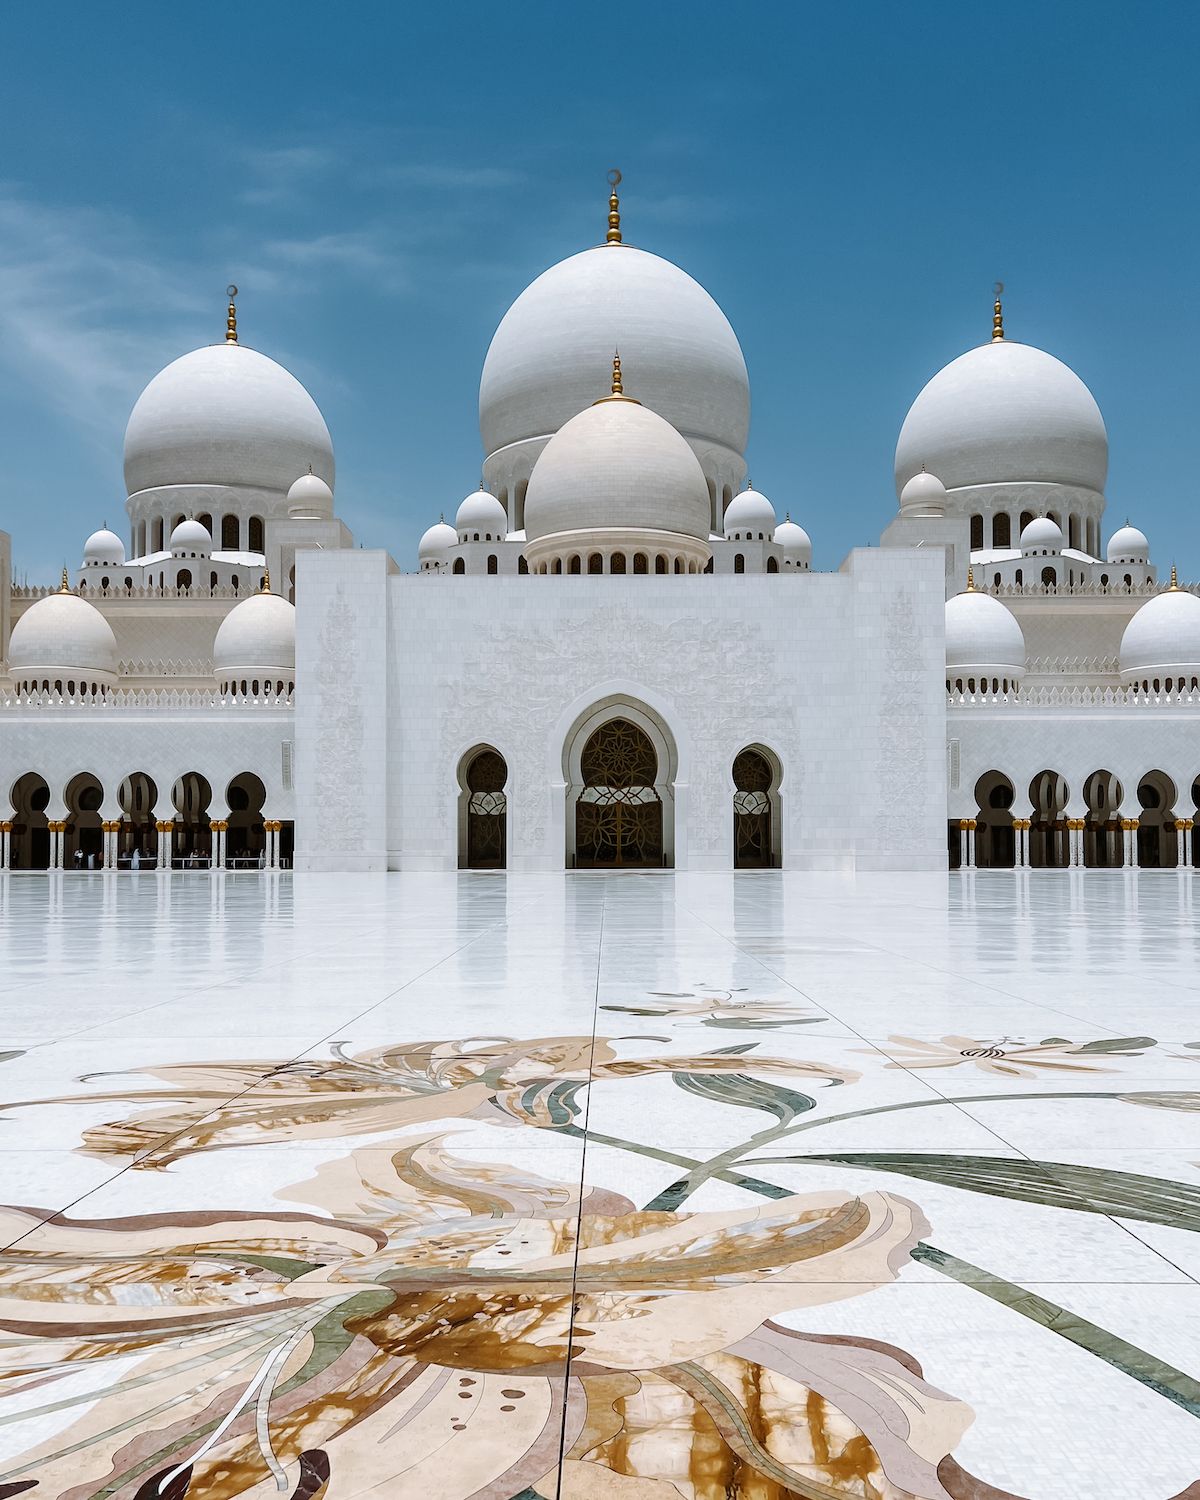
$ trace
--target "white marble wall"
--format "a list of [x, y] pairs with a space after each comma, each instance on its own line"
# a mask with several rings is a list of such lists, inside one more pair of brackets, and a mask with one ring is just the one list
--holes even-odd
[[389, 575], [381, 553], [307, 554], [299, 558], [298, 705], [298, 869], [453, 869], [458, 862], [457, 770], [466, 751], [486, 742], [502, 752], [509, 765], [509, 862], [512, 869], [562, 869], [565, 855], [564, 747], [576, 722], [599, 701], [640, 703], [663, 724], [675, 748], [675, 860], [679, 868], [728, 868], [732, 861], [732, 759], [746, 744], [764, 743], [782, 763], [783, 864], [800, 868], [941, 868], [944, 864], [945, 791], [943, 630], [944, 564], [940, 551], [856, 550], [839, 574], [739, 577], [503, 577], [475, 580], [433, 575]]

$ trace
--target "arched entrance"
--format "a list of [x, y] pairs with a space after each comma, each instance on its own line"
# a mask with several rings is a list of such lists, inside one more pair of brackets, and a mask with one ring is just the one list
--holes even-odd
[[1085, 782], [1083, 792], [1087, 807], [1083, 835], [1083, 860], [1086, 868], [1117, 868], [1123, 865], [1123, 833], [1118, 813], [1123, 797], [1123, 788], [1113, 773], [1102, 769], [1092, 773]]
[[176, 811], [173, 829], [173, 843], [171, 863], [174, 868], [208, 868], [211, 861], [211, 834], [208, 811], [212, 796], [210, 784], [200, 773], [190, 772], [179, 778], [173, 786], [172, 798]]
[[1013, 783], [1000, 772], [993, 770], [980, 777], [974, 790], [977, 806], [975, 840], [976, 864], [978, 868], [1013, 869], [1016, 863], [1016, 845], [1013, 818], [1011, 810], [1015, 795]]
[[118, 790], [118, 800], [123, 812], [118, 839], [118, 867], [138, 868], [156, 865], [159, 835], [154, 814], [158, 797], [157, 785], [147, 773], [135, 772], [124, 778]]
[[65, 797], [67, 816], [64, 833], [64, 864], [67, 869], [102, 869], [104, 861], [104, 838], [100, 811], [103, 801], [103, 788], [95, 776], [86, 772], [75, 776], [66, 788]]
[[1050, 770], [1044, 770], [1034, 777], [1029, 788], [1029, 797], [1034, 811], [1029, 836], [1029, 863], [1034, 868], [1067, 868], [1070, 862], [1069, 833], [1064, 811], [1069, 795], [1067, 783], [1061, 775]]
[[508, 773], [505, 758], [493, 748], [485, 746], [468, 753], [460, 766], [460, 811], [459, 868], [493, 870], [506, 868], [506, 849], [507, 801], [505, 789]]
[[266, 838], [263, 817], [266, 789], [260, 778], [253, 772], [243, 772], [231, 780], [226, 791], [226, 801], [229, 812], [225, 837], [226, 865], [233, 868], [259, 867], [263, 864]]
[[571, 765], [568, 789], [568, 833], [574, 837], [568, 848], [568, 866], [580, 869], [660, 869], [670, 863], [664, 831], [664, 780], [671, 773], [646, 723], [629, 711], [615, 711], [596, 724], [592, 715], [581, 728], [582, 739], [577, 765]]
[[734, 821], [734, 867], [738, 869], [773, 868], [779, 865], [779, 828], [776, 804], [778, 776], [772, 757], [761, 747], [751, 746], [742, 750], [734, 759], [732, 770], [735, 789], [733, 801]]
[[48, 805], [50, 796], [48, 784], [38, 773], [30, 772], [20, 776], [9, 795], [13, 811], [9, 866], [14, 870], [48, 870], [51, 862], [51, 839], [45, 810]]
[[1137, 797], [1140, 804], [1139, 823], [1136, 835], [1137, 864], [1143, 868], [1174, 868], [1178, 860], [1178, 835], [1175, 825], [1174, 806], [1177, 794], [1173, 780], [1160, 770], [1153, 770], [1142, 777], [1137, 789]]

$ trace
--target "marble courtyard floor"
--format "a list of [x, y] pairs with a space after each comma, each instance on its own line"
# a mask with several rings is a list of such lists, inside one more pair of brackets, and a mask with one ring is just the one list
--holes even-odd
[[422, 1500], [781, 1500], [785, 1497], [1159, 1500], [1200, 1493], [1200, 967], [1191, 874], [1119, 871], [936, 877], [729, 875], [304, 877], [248, 875], [7, 876], [0, 888], [0, 1500], [418, 1497]]

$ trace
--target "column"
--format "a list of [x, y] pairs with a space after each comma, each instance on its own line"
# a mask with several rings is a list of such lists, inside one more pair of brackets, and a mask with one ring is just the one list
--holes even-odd
[[1031, 820], [1027, 818], [1014, 818], [1013, 823], [1015, 847], [1015, 868], [1022, 869], [1028, 867], [1028, 831], [1031, 825]]
[[1124, 862], [1127, 867], [1136, 868], [1137, 864], [1136, 849], [1136, 834], [1139, 824], [1138, 819], [1121, 819], [1125, 848], [1125, 857]]
[[169, 869], [172, 851], [172, 844], [173, 822], [157, 820], [155, 826], [158, 834], [156, 868], [160, 869]]
[[1182, 869], [1188, 868], [1190, 864], [1190, 854], [1191, 832], [1194, 824], [1192, 819], [1175, 819], [1175, 825], [1177, 836], [1177, 868]]
[[278, 846], [277, 836], [280, 825], [277, 820], [265, 820], [264, 825], [266, 837], [266, 868], [273, 870], [277, 868]]
[[227, 820], [216, 819], [210, 821], [209, 825], [211, 834], [211, 869], [226, 869], [226, 841], [224, 836], [228, 826]]
[[57, 821], [48, 821], [48, 826], [51, 836], [51, 867], [62, 871], [65, 867], [65, 838], [66, 822]]
[[977, 827], [977, 819], [962, 819], [959, 826], [964, 836], [962, 867], [966, 869], [974, 869], [976, 858], [975, 836]]
[[11, 853], [11, 837], [13, 824], [10, 820], [0, 821], [0, 871], [7, 871], [10, 865]]
[[1085, 825], [1085, 820], [1081, 818], [1067, 818], [1066, 823], [1068, 831], [1070, 856], [1068, 861], [1073, 869], [1082, 866], [1083, 860], [1083, 832]]

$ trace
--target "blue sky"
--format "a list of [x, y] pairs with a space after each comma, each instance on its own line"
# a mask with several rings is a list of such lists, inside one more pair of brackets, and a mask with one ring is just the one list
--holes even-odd
[[492, 331], [510, 302], [544, 267], [604, 236], [607, 168], [620, 165], [626, 238], [684, 265], [725, 307], [746, 352], [754, 400], [749, 460], [754, 483], [811, 530], [818, 567], [834, 567], [850, 545], [873, 543], [895, 507], [891, 455], [908, 402], [941, 364], [989, 336], [991, 284], [1005, 280], [1007, 332], [1063, 357], [1093, 389], [1110, 430], [1109, 530], [1128, 514], [1149, 533], [1157, 561], [1200, 576], [1198, 379], [1198, 15], [1194, 6], [658, 3], [644, 7], [256, 4], [23, 7], [0, 102], [0, 407], [7, 473], [0, 513], [18, 572], [46, 582], [105, 518], [125, 534], [120, 458], [125, 419], [143, 384], [176, 354], [222, 337], [225, 283], [239, 283], [242, 339], [285, 363], [313, 392], [334, 434], [340, 512], [360, 539], [413, 566], [419, 532], [478, 482], [477, 377]]

